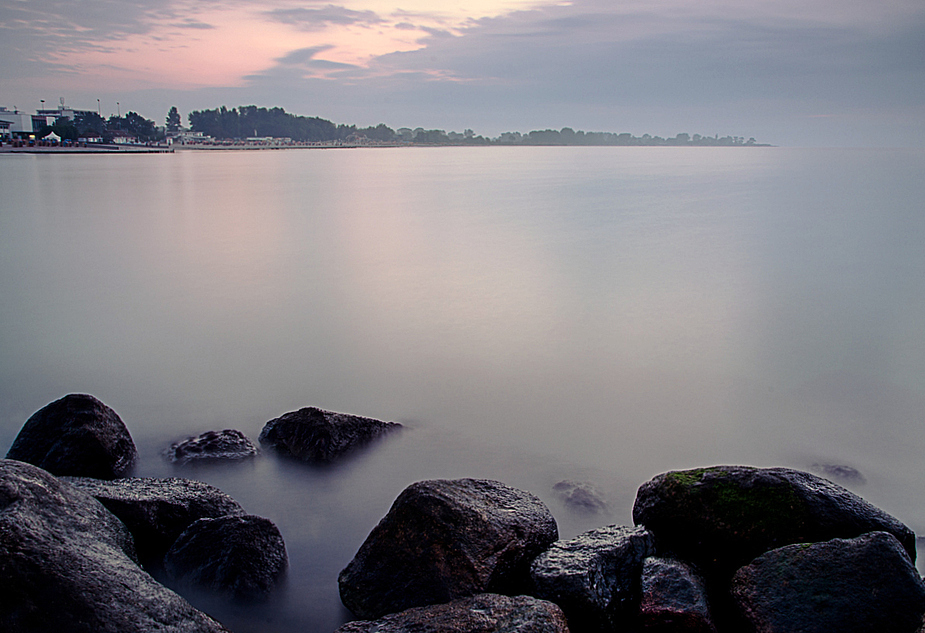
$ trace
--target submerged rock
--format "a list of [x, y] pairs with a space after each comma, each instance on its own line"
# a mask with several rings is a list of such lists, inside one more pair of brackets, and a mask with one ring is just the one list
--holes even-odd
[[707, 575], [726, 579], [738, 568], [766, 551], [788, 544], [824, 541], [834, 538], [851, 538], [871, 531], [884, 531], [895, 535], [913, 561], [915, 557], [915, 537], [912, 531], [898, 520], [838, 485], [812, 474], [784, 468], [763, 469], [739, 466], [719, 466], [660, 474], [639, 489], [633, 511], [634, 521], [647, 527], [655, 536], [659, 550], [696, 564]]
[[244, 515], [244, 510], [235, 500], [217, 488], [203, 482], [177, 478], [131, 478], [108, 481], [86, 478], [68, 478], [63, 479], [97, 499], [122, 521], [132, 533], [140, 559], [145, 563], [161, 564], [164, 555], [181, 533], [195, 521], [202, 518], [215, 518], [227, 515]]
[[553, 490], [566, 506], [570, 509], [583, 514], [599, 514], [607, 511], [607, 504], [603, 497], [591, 484], [566, 480], [558, 482], [553, 486]]
[[165, 452], [165, 457], [173, 463], [184, 464], [193, 462], [234, 461], [248, 459], [257, 455], [258, 451], [257, 447], [243, 432], [233, 429], [227, 429], [220, 431], [209, 431], [195, 437], [190, 437], [184, 440], [172, 444]]
[[345, 606], [358, 617], [368, 619], [418, 606], [444, 602], [481, 593], [517, 593], [526, 584], [530, 561], [557, 539], [557, 525], [547, 507], [534, 495], [494, 481], [472, 479], [423, 481], [411, 485], [400, 494], [387, 514], [372, 531], [351, 562], [339, 575], [340, 595]]
[[709, 609], [706, 590], [703, 581], [691, 567], [680, 561], [655, 557], [650, 557], [644, 561], [641, 578], [641, 597], [639, 609], [639, 625], [641, 630], [652, 633], [715, 633], [716, 629]]
[[641, 527], [608, 526], [587, 532], [572, 539], [556, 542], [534, 560], [530, 570], [534, 596], [557, 603], [566, 614], [571, 629], [576, 632], [618, 629], [632, 619], [639, 599], [639, 578], [644, 559], [654, 554], [654, 540], [651, 534]]
[[866, 478], [856, 469], [849, 466], [837, 464], [815, 463], [812, 468], [827, 478], [836, 481], [841, 481], [849, 484], [862, 485], [866, 483]]
[[899, 542], [890, 533], [874, 532], [851, 539], [834, 539], [823, 543], [791, 545], [767, 552], [736, 572], [732, 584], [732, 593], [753, 631], [764, 633], [867, 633], [873, 632], [914, 633], [922, 623], [925, 612], [925, 584]]
[[569, 633], [564, 615], [555, 604], [526, 596], [511, 597], [494, 594], [480, 594], [475, 596], [456, 600], [449, 603], [413, 608], [373, 621], [352, 621], [338, 628], [335, 633]]
[[135, 563], [132, 538], [123, 523], [91, 496], [35, 466], [12, 460], [0, 460], [0, 630], [12, 633], [45, 633], [52, 631], [75, 633], [147, 633], [151, 631], [178, 633], [216, 633], [226, 631], [220, 624], [195, 609], [182, 598], [157, 582]]
[[347, 414], [327, 411], [311, 407], [282, 415], [266, 423], [258, 438], [260, 444], [269, 446], [281, 454], [307, 462], [329, 463], [391, 431], [402, 428], [400, 424]]
[[189, 526], [177, 539], [165, 556], [164, 565], [169, 576], [180, 583], [206, 589], [240, 601], [260, 600], [267, 597], [277, 585], [288, 565], [288, 557], [283, 539], [275, 525], [267, 519], [250, 515], [200, 519]]
[[64, 475], [111, 479], [126, 475], [133, 466], [137, 456], [136, 448], [126, 427], [116, 412], [92, 396], [84, 394], [70, 394], [43, 407], [29, 418], [15, 439], [6, 457], [35, 465], [56, 476]]

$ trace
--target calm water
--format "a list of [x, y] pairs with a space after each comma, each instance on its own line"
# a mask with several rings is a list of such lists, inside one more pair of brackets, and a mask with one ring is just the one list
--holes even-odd
[[[848, 486], [925, 534], [925, 250], [925, 151], [813, 150], [769, 148], [440, 148], [436, 149], [184, 153], [144, 156], [0, 156], [0, 448], [5, 451], [30, 413], [68, 392], [90, 392], [117, 410], [140, 448], [139, 476], [191, 476], [211, 482], [281, 527], [292, 563], [287, 586], [269, 606], [246, 609], [196, 596], [190, 598], [236, 631], [330, 631], [346, 618], [337, 598], [336, 575], [405, 485], [421, 478], [471, 476], [496, 478], [536, 493], [549, 504], [565, 537], [604, 523], [628, 523], [636, 487], [663, 470], [723, 463], [810, 468], [817, 462], [856, 467], [868, 481]], [[337, 468], [318, 470], [264, 456], [247, 465], [174, 469], [158, 455], [173, 440], [212, 429], [237, 427], [255, 439], [265, 421], [306, 405], [404, 422], [410, 429]], [[569, 511], [550, 490], [562, 478], [591, 482], [609, 498], [611, 512], [586, 517]]]

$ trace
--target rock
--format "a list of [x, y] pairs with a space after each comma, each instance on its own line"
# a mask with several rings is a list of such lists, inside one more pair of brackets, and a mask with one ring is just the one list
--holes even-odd
[[289, 564], [284, 542], [276, 526], [268, 519], [251, 515], [199, 519], [189, 526], [177, 539], [165, 556], [164, 566], [168, 576], [182, 584], [206, 589], [239, 601], [261, 600], [267, 597], [277, 585]]
[[575, 632], [586, 631], [613, 630], [631, 620], [638, 602], [640, 572], [645, 558], [654, 554], [654, 539], [650, 533], [639, 527], [608, 526], [590, 531], [569, 540], [558, 541], [534, 560], [530, 569], [533, 588], [532, 595], [558, 604], [567, 616], [571, 630]]
[[649, 557], [644, 561], [641, 579], [641, 597], [639, 609], [639, 624], [641, 630], [651, 633], [715, 633], [716, 629], [710, 613], [705, 586], [702, 580], [691, 567], [680, 561], [656, 557]]
[[887, 531], [897, 537], [914, 561], [915, 555], [915, 537], [912, 531], [898, 520], [834, 483], [809, 473], [783, 468], [763, 469], [739, 466], [719, 466], [661, 474], [639, 488], [633, 512], [634, 521], [647, 527], [655, 536], [660, 551], [697, 565], [706, 576], [708, 584], [715, 578], [722, 582], [738, 568], [770, 549], [793, 543], [826, 541], [835, 538], [850, 538], [872, 531]]
[[108, 481], [86, 478], [67, 478], [62, 479], [93, 496], [121, 520], [133, 535], [139, 557], [143, 563], [158, 566], [162, 563], [164, 555], [181, 533], [195, 521], [202, 518], [215, 518], [227, 515], [242, 515], [246, 513], [235, 500], [220, 490], [206, 483], [187, 479], [173, 478], [131, 478]]
[[29, 418], [14, 441], [7, 454], [7, 458], [33, 464], [57, 476], [65, 475], [112, 479], [126, 475], [135, 463], [137, 452], [129, 432], [116, 412], [92, 396], [83, 394], [71, 394], [45, 406]]
[[45, 633], [52, 630], [73, 633], [146, 633], [152, 631], [179, 633], [214, 633], [225, 631], [223, 627], [157, 582], [133, 562], [134, 549], [131, 536], [121, 521], [89, 495], [34, 466], [13, 460], [0, 460], [0, 630], [11, 633]]
[[856, 469], [852, 467], [844, 465], [815, 463], [812, 468], [827, 478], [834, 481], [841, 481], [857, 485], [862, 485], [866, 483], [866, 478]]
[[340, 413], [331, 412], [311, 407], [288, 413], [266, 423], [258, 438], [260, 443], [271, 447], [281, 454], [307, 462], [320, 463], [329, 463], [393, 430], [401, 428], [400, 424]]
[[557, 483], [553, 486], [553, 490], [566, 506], [575, 511], [585, 514], [599, 514], [607, 511], [607, 504], [599, 492], [590, 484], [565, 480]]
[[387, 514], [372, 531], [353, 559], [339, 576], [340, 595], [345, 606], [360, 618], [371, 619], [413, 607], [445, 602], [480, 593], [518, 593], [527, 581], [530, 561], [557, 539], [557, 524], [547, 508], [535, 495], [493, 481], [472, 479], [423, 481], [411, 485], [400, 494]]
[[790, 545], [768, 552], [736, 572], [732, 582], [732, 593], [753, 630], [760, 633], [868, 633], [873, 632], [914, 633], [920, 626], [925, 608], [925, 586], [900, 543], [890, 533], [874, 532], [851, 539], [834, 539], [823, 543]]
[[352, 621], [338, 628], [334, 633], [569, 633], [562, 611], [554, 604], [527, 596], [510, 597], [494, 594], [480, 594], [475, 596], [456, 600], [449, 603], [412, 608], [374, 621]]
[[188, 438], [182, 441], [174, 443], [165, 451], [165, 457], [173, 463], [184, 464], [192, 462], [221, 461], [232, 461], [248, 459], [257, 455], [258, 451], [257, 446], [246, 436], [240, 431], [232, 429], [226, 429], [222, 431], [209, 431], [198, 436]]

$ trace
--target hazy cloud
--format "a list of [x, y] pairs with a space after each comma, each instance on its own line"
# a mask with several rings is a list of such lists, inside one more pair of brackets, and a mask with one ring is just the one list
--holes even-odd
[[341, 25], [362, 25], [367, 26], [384, 22], [375, 12], [367, 10], [359, 11], [348, 9], [342, 6], [328, 5], [320, 8], [308, 8], [300, 7], [275, 9], [264, 13], [275, 21], [295, 26], [305, 31], [319, 30], [330, 24]]

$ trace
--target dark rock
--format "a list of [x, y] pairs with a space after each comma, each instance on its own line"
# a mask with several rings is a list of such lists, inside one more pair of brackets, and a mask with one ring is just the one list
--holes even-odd
[[26, 422], [7, 453], [7, 458], [34, 464], [56, 476], [64, 475], [111, 479], [126, 475], [135, 463], [137, 452], [129, 432], [116, 412], [92, 396], [83, 394], [71, 394], [49, 404], [32, 415]]
[[547, 507], [534, 495], [494, 481], [470, 479], [422, 481], [411, 485], [401, 493], [388, 513], [372, 531], [351, 562], [339, 575], [340, 595], [345, 606], [358, 617], [369, 619], [417, 606], [448, 602], [457, 598], [488, 592], [510, 594], [519, 592], [527, 581], [530, 561], [557, 539], [557, 525]]
[[206, 483], [187, 479], [173, 478], [160, 479], [152, 478], [131, 478], [108, 481], [86, 478], [67, 478], [62, 479], [93, 496], [105, 506], [127, 526], [134, 538], [139, 557], [143, 563], [160, 565], [165, 554], [180, 534], [195, 521], [202, 518], [215, 518], [227, 515], [244, 515], [244, 510], [235, 500], [220, 490]]
[[338, 628], [334, 633], [568, 633], [565, 617], [555, 604], [526, 596], [509, 597], [495, 594], [481, 594], [471, 597], [458, 599], [450, 603], [413, 608], [373, 621], [352, 621]]
[[160, 584], [135, 564], [132, 537], [121, 521], [89, 495], [32, 465], [10, 460], [0, 460], [0, 630], [10, 633], [44, 633], [51, 631], [74, 633], [146, 633], [150, 631], [201, 633], [226, 631], [220, 625]]
[[915, 557], [915, 537], [912, 531], [898, 520], [834, 483], [809, 473], [783, 468], [763, 469], [739, 466], [719, 466], [661, 474], [643, 485], [638, 491], [633, 513], [634, 521], [647, 527], [655, 536], [659, 550], [695, 564], [707, 575], [707, 581], [728, 579], [735, 570], [764, 552], [787, 544], [824, 541], [834, 538], [850, 538], [872, 531], [887, 531], [897, 537], [913, 561]]
[[883, 532], [873, 532], [850, 540], [834, 539], [823, 543], [791, 545], [768, 552], [736, 572], [732, 584], [732, 593], [754, 631], [762, 633], [868, 633], [873, 632], [914, 633], [921, 624], [925, 606], [925, 586], [900, 543], [891, 535]]
[[165, 457], [173, 463], [184, 464], [192, 462], [221, 461], [232, 461], [248, 459], [257, 455], [258, 451], [257, 446], [246, 436], [240, 431], [232, 429], [226, 429], [222, 431], [209, 431], [198, 436], [188, 438], [182, 441], [174, 443], [165, 451]]
[[651, 557], [644, 560], [641, 583], [641, 597], [639, 609], [639, 624], [642, 631], [653, 633], [715, 633], [716, 629], [710, 613], [705, 586], [702, 580], [691, 567], [680, 561], [655, 557]]
[[535, 559], [531, 566], [532, 595], [558, 604], [566, 614], [571, 629], [576, 632], [615, 629], [631, 620], [638, 602], [640, 574], [644, 559], [654, 553], [654, 540], [651, 534], [641, 527], [608, 526], [590, 531], [571, 539], [557, 542]]
[[308, 407], [281, 416], [266, 423], [258, 438], [260, 443], [271, 447], [281, 454], [307, 462], [329, 463], [393, 430], [401, 428], [400, 424], [352, 415], [326, 411], [312, 407]]
[[205, 589], [242, 601], [260, 600], [266, 598], [277, 585], [289, 564], [284, 542], [276, 526], [270, 520], [257, 516], [245, 515], [200, 519], [189, 526], [177, 539], [165, 556], [164, 565], [169, 577], [183, 584]]
[[816, 463], [812, 465], [812, 469], [818, 472], [825, 477], [834, 481], [840, 481], [851, 484], [862, 485], [866, 483], [866, 479], [857, 469], [845, 465]]
[[569, 481], [560, 481], [553, 486], [553, 490], [566, 506], [573, 510], [585, 514], [596, 514], [608, 511], [607, 504], [599, 492], [591, 484]]

